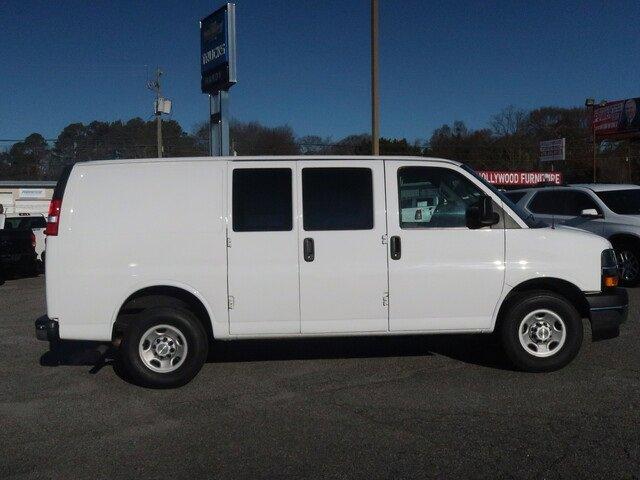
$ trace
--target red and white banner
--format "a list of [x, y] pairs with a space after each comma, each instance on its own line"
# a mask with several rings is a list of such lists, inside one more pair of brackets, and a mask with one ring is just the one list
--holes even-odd
[[560, 185], [563, 183], [562, 172], [536, 172], [514, 171], [480, 171], [477, 173], [490, 183], [499, 186], [534, 186], [540, 183], [552, 183]]

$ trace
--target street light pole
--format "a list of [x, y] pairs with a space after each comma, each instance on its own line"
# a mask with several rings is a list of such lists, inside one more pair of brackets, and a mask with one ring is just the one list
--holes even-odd
[[[596, 143], [597, 145], [594, 119], [595, 121], [595, 105], [596, 107], [595, 99], [591, 98], [587, 98], [585, 102], [585, 106], [591, 108], [591, 122], [592, 138], [593, 172], [593, 182], [596, 183]], [[598, 107], [604, 107], [607, 105], [607, 101], [603, 99], [599, 102]]]
[[372, 128], [371, 132], [372, 148], [372, 154], [376, 156], [379, 155], [379, 104], [378, 81], [378, 0], [371, 0], [371, 92], [372, 114]]

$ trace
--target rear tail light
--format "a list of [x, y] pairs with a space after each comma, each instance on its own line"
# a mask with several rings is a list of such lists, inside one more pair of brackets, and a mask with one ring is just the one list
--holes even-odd
[[62, 199], [53, 199], [50, 204], [45, 233], [48, 236], [57, 236], [59, 227], [61, 207], [62, 203]]

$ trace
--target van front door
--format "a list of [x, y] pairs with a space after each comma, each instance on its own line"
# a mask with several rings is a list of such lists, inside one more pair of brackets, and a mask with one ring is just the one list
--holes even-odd
[[297, 183], [301, 186], [298, 202], [302, 207], [302, 220], [299, 224], [299, 246], [301, 325], [302, 333], [373, 332], [388, 331], [387, 293], [388, 289], [386, 249], [383, 239], [386, 232], [383, 161], [355, 161], [307, 160], [298, 162]]
[[389, 259], [390, 331], [470, 331], [489, 328], [492, 323], [492, 317], [503, 288], [505, 243], [503, 221], [496, 225], [479, 229], [467, 228], [465, 210], [484, 194], [479, 181], [450, 165], [432, 162], [386, 161], [386, 176], [390, 254]]
[[296, 166], [295, 161], [230, 162], [228, 188], [229, 219], [228, 228], [228, 272], [230, 333], [236, 335], [283, 334], [300, 333], [298, 259], [298, 237], [295, 188]]

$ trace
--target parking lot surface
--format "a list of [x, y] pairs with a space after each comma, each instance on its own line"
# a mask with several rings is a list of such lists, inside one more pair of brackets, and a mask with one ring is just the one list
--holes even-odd
[[0, 477], [5, 478], [387, 478], [640, 478], [640, 382], [639, 323], [640, 289], [631, 290], [630, 318], [617, 339], [592, 344], [587, 330], [581, 355], [568, 368], [549, 374], [527, 374], [511, 370], [489, 336], [451, 336], [231, 342], [216, 344], [210, 359], [196, 379], [182, 389], [162, 391], [139, 388], [122, 380], [93, 344], [69, 343], [50, 351], [48, 343], [35, 340], [33, 321], [45, 313], [44, 278], [13, 279], [0, 287], [0, 420]]

